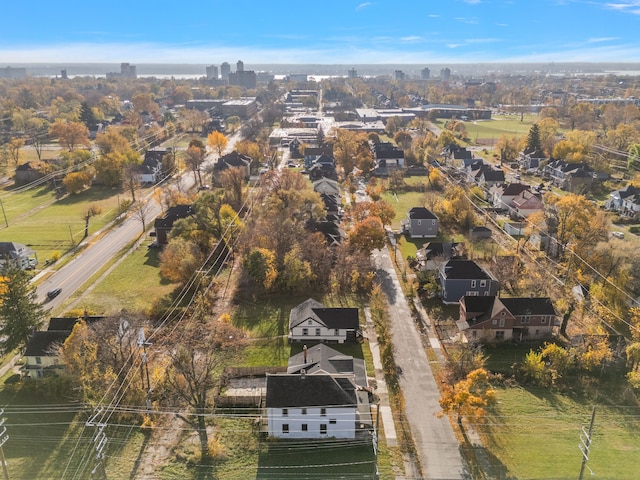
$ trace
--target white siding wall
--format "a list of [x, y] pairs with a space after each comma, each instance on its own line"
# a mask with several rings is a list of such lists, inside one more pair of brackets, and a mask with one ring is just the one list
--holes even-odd
[[[356, 413], [356, 406], [352, 407], [326, 407], [326, 415], [322, 416], [320, 407], [311, 407], [306, 409], [306, 414], [302, 414], [302, 408], [289, 408], [286, 416], [282, 415], [282, 408], [267, 408], [268, 422], [268, 433], [271, 437], [284, 439], [307, 438], [326, 438], [330, 437], [351, 439], [355, 437]], [[321, 425], [326, 425], [326, 434], [321, 434]], [[283, 425], [288, 425], [288, 433], [283, 433]], [[307, 424], [307, 431], [302, 430], [302, 424]]]
[[[344, 343], [347, 336], [347, 329], [338, 329], [338, 335], [335, 334], [335, 330], [319, 326], [315, 324], [313, 325], [301, 325], [292, 329], [290, 337], [292, 340], [301, 341], [309, 340], [326, 341], [337, 341], [340, 343]], [[320, 335], [316, 335], [316, 329], [320, 329]], [[307, 329], [307, 335], [304, 335], [304, 329]]]

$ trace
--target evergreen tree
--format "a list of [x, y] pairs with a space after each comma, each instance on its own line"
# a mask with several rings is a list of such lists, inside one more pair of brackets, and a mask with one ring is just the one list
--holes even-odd
[[81, 102], [80, 117], [80, 121], [90, 130], [94, 130], [96, 127], [98, 122], [96, 117], [93, 111], [86, 101]]
[[539, 126], [535, 122], [530, 129], [527, 138], [527, 143], [526, 145], [529, 150], [534, 151], [538, 151], [542, 150], [541, 146]]
[[29, 275], [18, 266], [6, 264], [1, 270], [0, 289], [0, 353], [5, 354], [16, 349], [24, 349], [31, 333], [38, 328], [45, 315], [45, 311], [37, 300], [35, 286], [30, 283]]

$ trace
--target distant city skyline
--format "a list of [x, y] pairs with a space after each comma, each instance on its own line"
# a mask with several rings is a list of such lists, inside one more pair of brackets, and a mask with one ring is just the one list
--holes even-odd
[[115, 0], [106, 3], [66, 1], [61, 5], [35, 0], [26, 14], [23, 4], [9, 2], [3, 6], [3, 27], [0, 31], [0, 66], [16, 63], [121, 63], [182, 63], [219, 64], [225, 61], [234, 64], [240, 58], [247, 64], [417, 64], [527, 62], [640, 62], [640, 44], [636, 38], [640, 20], [640, 0], [537, 0], [452, 0], [440, 2], [405, 0], [352, 1], [340, 0], [301, 3], [296, 1], [252, 2], [240, 8], [232, 2], [216, 0], [186, 6], [159, 2], [127, 2]]

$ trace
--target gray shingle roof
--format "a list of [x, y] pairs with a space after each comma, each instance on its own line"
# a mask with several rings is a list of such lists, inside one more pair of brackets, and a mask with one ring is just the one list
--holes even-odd
[[350, 406], [355, 407], [357, 402], [355, 390], [355, 386], [348, 378], [334, 377], [330, 375], [304, 375], [276, 374], [267, 376], [266, 408], [288, 408], [322, 406]]

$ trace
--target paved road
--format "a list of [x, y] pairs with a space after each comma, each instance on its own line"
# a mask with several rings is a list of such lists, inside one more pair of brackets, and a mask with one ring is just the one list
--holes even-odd
[[387, 249], [374, 252], [373, 261], [382, 282], [383, 289], [389, 298], [389, 312], [392, 323], [392, 332], [396, 365], [401, 368], [400, 384], [405, 400], [405, 412], [416, 444], [418, 457], [420, 461], [424, 478], [434, 480], [450, 480], [471, 479], [460, 451], [458, 443], [448, 419], [436, 417], [441, 408], [438, 402], [440, 395], [419, 333], [402, 290]]
[[[114, 226], [105, 233], [96, 237], [90, 237], [85, 241], [87, 244], [81, 253], [76, 256], [67, 264], [49, 275], [50, 271], [44, 270], [40, 275], [47, 278], [37, 287], [37, 297], [39, 301], [45, 302], [47, 292], [55, 288], [62, 288], [61, 293], [54, 299], [44, 303], [46, 308], [53, 309], [59, 305], [84, 284], [124, 247], [142, 234], [142, 224], [140, 218], [135, 213], [131, 213], [122, 223]], [[161, 212], [161, 207], [150, 194], [147, 198], [147, 211], [145, 217], [148, 226]], [[193, 188], [195, 184], [193, 173], [186, 171], [174, 181], [181, 182], [181, 187], [187, 190]], [[236, 141], [241, 138], [238, 133], [229, 138], [226, 153], [234, 148]], [[204, 169], [208, 163], [212, 163], [216, 156], [210, 155], [205, 162]]]

